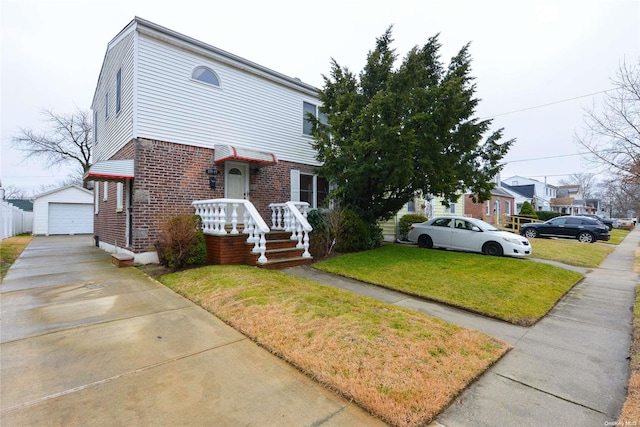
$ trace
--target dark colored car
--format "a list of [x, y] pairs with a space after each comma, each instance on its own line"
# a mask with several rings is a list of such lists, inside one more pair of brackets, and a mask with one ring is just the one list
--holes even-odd
[[609, 228], [598, 220], [582, 216], [560, 216], [542, 223], [531, 223], [522, 225], [520, 229], [520, 234], [528, 238], [545, 237], [554, 237], [575, 238], [582, 242], [592, 243], [598, 240], [608, 241], [610, 238]]
[[616, 220], [604, 218], [599, 216], [595, 214], [580, 214], [577, 216], [583, 216], [591, 218], [598, 220], [608, 227], [610, 231], [611, 230], [616, 227], [617, 227], [617, 222]]

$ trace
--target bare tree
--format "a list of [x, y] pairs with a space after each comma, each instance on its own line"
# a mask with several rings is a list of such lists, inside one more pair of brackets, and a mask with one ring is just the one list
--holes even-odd
[[12, 138], [12, 145], [26, 153], [25, 159], [38, 158], [45, 160], [48, 168], [55, 168], [67, 163], [75, 166], [73, 180], [77, 182], [81, 181], [83, 173], [90, 168], [92, 125], [89, 112], [78, 109], [75, 113], [60, 115], [51, 110], [44, 110], [45, 121], [50, 125], [46, 131], [36, 131], [30, 128], [21, 128], [19, 136]]
[[592, 161], [606, 168], [613, 174], [619, 175], [623, 181], [640, 183], [640, 57], [634, 65], [624, 62], [620, 65], [615, 78], [611, 79], [615, 88], [605, 93], [600, 112], [597, 112], [595, 106], [589, 109], [585, 109], [585, 130], [582, 136], [576, 134], [576, 141], [590, 152]]
[[638, 196], [640, 193], [640, 185], [632, 182], [625, 182], [614, 176], [599, 183], [597, 187], [597, 195], [600, 200], [601, 208], [607, 212], [610, 217], [621, 217], [636, 216], [640, 211], [640, 199]]
[[582, 193], [584, 198], [587, 199], [593, 198], [593, 194], [597, 183], [594, 174], [588, 173], [577, 173], [569, 175], [567, 179], [561, 179], [559, 182], [560, 185], [569, 185], [567, 186], [577, 185], [581, 187]]

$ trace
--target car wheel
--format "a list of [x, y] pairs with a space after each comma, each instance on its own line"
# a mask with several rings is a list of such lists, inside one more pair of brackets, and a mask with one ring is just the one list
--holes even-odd
[[482, 249], [483, 254], [491, 256], [502, 256], [503, 254], [503, 250], [501, 245], [495, 242], [486, 242]]
[[593, 234], [592, 234], [588, 232], [581, 232], [577, 235], [577, 239], [581, 242], [586, 243], [593, 243], [595, 240]]
[[532, 228], [529, 228], [525, 230], [524, 235], [525, 237], [530, 238], [534, 238], [538, 237], [538, 231]]
[[433, 242], [429, 235], [424, 234], [418, 237], [418, 246], [422, 248], [426, 248], [429, 249], [433, 248]]

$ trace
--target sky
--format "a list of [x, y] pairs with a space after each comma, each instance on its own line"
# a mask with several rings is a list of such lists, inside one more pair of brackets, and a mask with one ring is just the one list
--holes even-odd
[[439, 34], [441, 59], [445, 64], [466, 44], [471, 42], [472, 70], [480, 100], [475, 117], [492, 120], [492, 131], [504, 127], [504, 138], [517, 140], [506, 157], [502, 177], [520, 175], [555, 184], [573, 174], [602, 172], [586, 161], [574, 136], [583, 132], [585, 108], [599, 108], [604, 92], [613, 87], [611, 81], [622, 62], [636, 63], [640, 57], [640, 0], [528, 0], [510, 1], [482, 0], [403, 0], [385, 1], [325, 0], [321, 2], [240, 0], [232, 1], [96, 0], [0, 0], [0, 86], [1, 148], [0, 179], [4, 187], [11, 186], [34, 192], [48, 185], [57, 185], [66, 178], [72, 168], [48, 170], [40, 161], [25, 161], [23, 153], [12, 147], [11, 138], [20, 135], [20, 128], [47, 129], [41, 112], [47, 108], [64, 115], [78, 109], [89, 110], [108, 42], [137, 16], [321, 88], [332, 58], [357, 73], [363, 68], [367, 53], [374, 48], [376, 39], [392, 24], [395, 49], [400, 61], [412, 47], [425, 45], [429, 37]]

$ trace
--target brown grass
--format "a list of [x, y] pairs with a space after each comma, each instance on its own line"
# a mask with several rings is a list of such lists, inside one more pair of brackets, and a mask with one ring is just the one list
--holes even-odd
[[0, 283], [10, 267], [20, 255], [26, 246], [32, 241], [32, 235], [20, 235], [4, 239], [0, 243]]
[[478, 332], [456, 326], [428, 316], [281, 273], [237, 266], [213, 266], [162, 276], [161, 281], [222, 319], [261, 345], [289, 362], [319, 382], [345, 396], [390, 424], [400, 426], [414, 426], [428, 424], [469, 384], [502, 356], [510, 348], [507, 344]]

